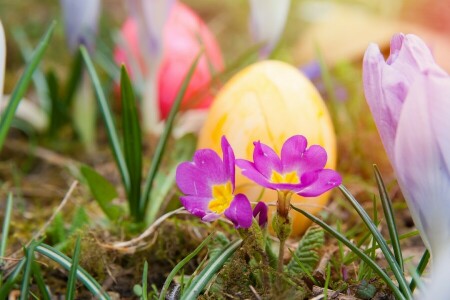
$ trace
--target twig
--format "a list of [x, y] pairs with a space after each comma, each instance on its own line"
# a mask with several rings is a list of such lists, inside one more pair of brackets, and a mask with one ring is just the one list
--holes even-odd
[[[328, 289], [328, 299], [339, 300], [362, 300], [359, 298], [355, 297], [351, 295], [346, 295], [334, 290]], [[324, 288], [316, 286], [313, 286], [312, 292], [315, 297], [310, 299], [311, 300], [320, 300], [324, 298]]]
[[170, 212], [165, 214], [159, 218], [146, 229], [142, 234], [135, 238], [131, 240], [123, 242], [119, 242], [111, 245], [105, 244], [101, 245], [108, 248], [112, 248], [118, 250], [124, 250], [129, 253], [132, 253], [140, 246], [136, 244], [153, 234], [158, 227], [167, 219], [174, 215], [179, 214], [187, 214], [188, 212], [182, 207]]
[[67, 203], [69, 200], [79, 181], [75, 180], [70, 187], [68, 191], [61, 202], [52, 215], [47, 221], [44, 225], [32, 238], [27, 244], [28, 246], [34, 240], [36, 240], [45, 233], [46, 229], [50, 226], [56, 216], [62, 209]]
[[259, 295], [255, 288], [251, 285], [249, 285], [249, 287], [252, 292], [257, 299], [258, 300], [262, 300], [261, 296]]

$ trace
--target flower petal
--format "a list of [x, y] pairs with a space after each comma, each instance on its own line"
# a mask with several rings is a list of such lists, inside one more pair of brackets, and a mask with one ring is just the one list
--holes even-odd
[[227, 218], [233, 222], [236, 228], [249, 228], [252, 223], [252, 208], [250, 203], [246, 196], [242, 194], [237, 194], [234, 198], [229, 207], [224, 213]]
[[91, 53], [94, 50], [95, 38], [97, 31], [97, 26], [101, 3], [100, 0], [61, 0], [61, 4], [63, 9], [66, 37], [71, 51], [76, 51], [80, 45], [84, 44]]
[[208, 178], [209, 185], [216, 184], [223, 184], [229, 180], [229, 176], [226, 172], [223, 162], [219, 156], [216, 152], [210, 149], [202, 149], [196, 151], [194, 155], [193, 160], [196, 166], [202, 170], [207, 174]]
[[273, 149], [266, 145], [258, 141], [254, 143], [254, 148], [253, 157], [254, 165], [258, 171], [262, 174], [268, 179], [270, 179], [273, 171], [280, 173], [282, 173], [282, 165], [280, 159]]
[[202, 218], [207, 214], [210, 213], [208, 209], [208, 205], [210, 200], [212, 199], [204, 197], [188, 196], [182, 196], [181, 198], [180, 196], [180, 201], [187, 211], [196, 216]]
[[177, 167], [176, 174], [176, 182], [179, 188], [184, 194], [188, 195], [206, 197], [212, 198], [212, 191], [211, 186], [208, 182], [208, 175], [204, 170], [199, 168], [198, 166], [191, 162], [183, 162]]
[[264, 187], [268, 188], [275, 189], [272, 184], [268, 179], [264, 176], [260, 172], [255, 166], [252, 162], [242, 159], [236, 159], [236, 164], [241, 170], [242, 175], [246, 176], [248, 178], [258, 184]]
[[260, 227], [264, 227], [267, 223], [268, 217], [268, 207], [266, 203], [262, 201], [261, 201], [257, 203], [253, 210], [253, 217], [256, 218], [259, 214], [258, 222]]
[[[312, 183], [301, 189], [301, 191], [296, 191], [297, 194], [302, 196], [309, 197], [313, 197], [318, 196], [335, 187], [341, 184], [342, 180], [341, 176], [336, 171], [329, 169], [324, 169], [319, 171], [315, 172], [318, 176], [317, 180]], [[304, 179], [302, 176], [302, 182]]]
[[[450, 78], [445, 79], [447, 87], [436, 85], [435, 80], [442, 80], [436, 78], [434, 74], [430, 74], [423, 76], [418, 76], [410, 90], [408, 97], [404, 104], [398, 126], [395, 144], [395, 168], [398, 180], [406, 199], [416, 226], [419, 230], [425, 243], [435, 257], [450, 238], [450, 220], [447, 215], [450, 210], [450, 201], [448, 201], [450, 193], [450, 172], [448, 162], [449, 152], [444, 153], [448, 146], [447, 141], [440, 144], [439, 140], [450, 140], [450, 131], [442, 129], [434, 130], [440, 126], [449, 126], [448, 115], [444, 114], [449, 110], [442, 107], [443, 103], [450, 105], [448, 95], [450, 87]], [[441, 113], [435, 109], [442, 109]], [[439, 103], [436, 107], [434, 103]]]
[[287, 171], [291, 171], [293, 166], [299, 164], [303, 155], [306, 150], [307, 145], [307, 141], [305, 137], [300, 135], [296, 135], [286, 140], [282, 147], [281, 152], [281, 160], [283, 168], [283, 173], [286, 173]]
[[221, 141], [221, 145], [223, 154], [223, 162], [226, 174], [227, 174], [232, 184], [232, 191], [234, 191], [235, 187], [235, 156], [232, 148], [225, 136], [223, 136]]

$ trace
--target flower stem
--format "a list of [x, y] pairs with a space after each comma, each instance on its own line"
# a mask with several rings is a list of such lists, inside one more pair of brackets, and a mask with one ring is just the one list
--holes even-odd
[[286, 238], [282, 239], [280, 239], [279, 251], [278, 260], [278, 264], [277, 269], [279, 273], [282, 273], [284, 269], [284, 258], [285, 246]]

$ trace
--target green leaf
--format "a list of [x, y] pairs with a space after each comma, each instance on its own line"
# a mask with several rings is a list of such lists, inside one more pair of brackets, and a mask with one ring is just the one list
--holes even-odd
[[183, 81], [180, 89], [177, 94], [174, 102], [167, 119], [165, 127], [156, 147], [155, 153], [148, 172], [146, 179], [144, 188], [143, 193], [140, 200], [140, 207], [139, 211], [143, 213], [146, 212], [150, 194], [153, 184], [155, 178], [165, 150], [166, 145], [170, 135], [172, 129], [176, 114], [178, 112], [180, 105], [199, 60], [203, 52], [204, 51], [200, 51], [197, 55], [189, 69], [188, 72]]
[[[418, 276], [421, 276], [423, 272], [428, 264], [430, 257], [430, 253], [428, 249], [427, 248], [422, 256], [418, 266], [417, 267], [416, 272]], [[414, 277], [410, 282], [409, 286], [412, 293], [415, 289], [417, 285], [417, 281]]]
[[148, 284], [147, 280], [148, 274], [148, 264], [146, 260], [144, 263], [144, 265], [142, 279], [142, 292], [141, 299], [143, 300], [147, 300], [148, 298]]
[[52, 22], [52, 23], [45, 34], [42, 38], [37, 47], [33, 53], [27, 66], [19, 81], [15, 87], [10, 98], [8, 105], [1, 116], [0, 121], [0, 152], [2, 148], [12, 121], [14, 117], [16, 110], [28, 87], [30, 81], [34, 72], [42, 59], [42, 58], [47, 47], [56, 24], [56, 22]]
[[34, 254], [36, 248], [40, 243], [41, 242], [33, 241], [25, 250], [26, 256], [25, 254], [26, 260], [24, 271], [20, 292], [20, 300], [27, 300], [29, 297], [29, 292], [30, 276], [32, 272], [32, 266], [34, 259], [35, 259]]
[[64, 103], [68, 108], [71, 104], [79, 84], [80, 83], [83, 72], [83, 58], [80, 50], [78, 50], [75, 55], [71, 66], [69, 78], [67, 82], [66, 89], [65, 88]]
[[77, 275], [76, 277], [77, 272], [80, 254], [81, 248], [81, 241], [80, 236], [78, 236], [76, 242], [72, 260], [72, 264], [70, 268], [66, 292], [66, 298], [64, 299], [70, 300], [74, 299], [76, 291], [76, 283]]
[[39, 290], [41, 295], [41, 299], [46, 300], [51, 300], [51, 297], [49, 292], [45, 284], [43, 276], [39, 265], [35, 260], [32, 261], [32, 266], [33, 278], [34, 278]]
[[182, 294], [181, 300], [197, 299], [197, 297], [212, 279], [216, 275], [226, 262], [234, 253], [240, 246], [243, 240], [238, 240], [231, 243], [224, 247], [222, 253], [216, 256], [214, 260], [210, 260], [206, 266], [193, 280], [191, 284], [186, 291]]
[[123, 127], [124, 153], [130, 179], [130, 188], [127, 196], [131, 214], [136, 220], [141, 221], [144, 214], [139, 212], [139, 205], [141, 189], [142, 169], [142, 141], [141, 130], [136, 105], [136, 101], [130, 79], [124, 66], [122, 66], [121, 73], [121, 88]]
[[362, 250], [357, 247], [343, 235], [335, 229], [330, 226], [318, 218], [311, 214], [303, 210], [291, 205], [292, 209], [302, 214], [306, 217], [312, 221], [317, 224], [330, 234], [340, 241], [346, 246], [362, 260], [371, 267], [390, 288], [397, 298], [397, 299], [401, 300], [412, 299], [411, 297], [406, 298], [392, 280], [380, 266], [366, 254]]
[[[87, 272], [83, 268], [79, 267], [77, 269], [77, 277], [94, 296], [96, 299], [105, 300], [111, 300], [108, 294], [102, 290], [102, 288], [98, 282]], [[72, 264], [72, 260], [68, 257], [62, 253], [50, 246], [45, 244], [42, 244], [36, 247], [35, 251], [47, 257], [61, 265], [65, 270], [69, 271]]]
[[25, 266], [26, 262], [26, 258], [22, 258], [18, 263], [13, 271], [8, 278], [8, 279], [0, 288], [0, 299], [7, 299], [7, 298], [15, 283], [19, 278], [20, 273], [21, 273]]
[[342, 185], [340, 185], [339, 188], [344, 195], [350, 202], [353, 207], [357, 212], [367, 227], [378, 244], [390, 267], [395, 277], [399, 283], [400, 289], [402, 293], [412, 299], [412, 294], [407, 283], [403, 272], [395, 259], [393, 254], [384, 238], [378, 230], [376, 225], [371, 219], [367, 213], [364, 209], [348, 190]]
[[177, 273], [195, 256], [203, 249], [203, 247], [209, 243], [214, 234], [215, 233], [211, 233], [208, 237], [204, 239], [202, 243], [192, 252], [176, 265], [170, 273], [167, 278], [164, 284], [160, 294], [159, 300], [163, 300], [166, 298], [166, 294], [171, 282]]
[[170, 163], [168, 175], [164, 172], [158, 172], [154, 182], [154, 186], [151, 191], [150, 198], [152, 201], [151, 205], [147, 207], [146, 220], [145, 219], [146, 224], [152, 224], [160, 212], [160, 208], [167, 196], [172, 190], [175, 183], [176, 171], [177, 166], [182, 162], [191, 159], [194, 152], [195, 152], [197, 140], [193, 134], [189, 134], [184, 136], [176, 142], [173, 152], [173, 158]]
[[381, 175], [376, 165], [373, 166], [378, 187], [384, 213], [389, 232], [389, 235], [391, 240], [395, 258], [402, 271], [404, 270], [402, 253], [401, 250], [397, 228], [393, 211], [391, 199], [390, 199]]
[[85, 165], [80, 166], [80, 171], [86, 181], [93, 196], [101, 208], [110, 220], [117, 220], [123, 213], [120, 207], [111, 203], [113, 199], [117, 198], [118, 196], [117, 192], [114, 186], [102, 176], [93, 169]]
[[80, 49], [82, 56], [84, 60], [93, 85], [96, 93], [98, 103], [103, 120], [105, 124], [109, 142], [112, 152], [121, 175], [122, 181], [127, 192], [127, 194], [130, 189], [130, 179], [125, 159], [120, 145], [116, 127], [114, 123], [112, 115], [111, 110], [104, 94], [100, 81], [96, 72], [92, 61], [86, 48], [83, 45]]
[[[311, 226], [305, 234], [299, 243], [297, 248], [293, 254], [298, 260], [293, 259], [292, 258], [287, 267], [289, 272], [298, 273], [306, 272], [311, 275], [313, 271], [317, 265], [319, 261], [319, 255], [318, 251], [323, 247], [324, 243], [324, 232], [322, 228], [318, 226]], [[301, 263], [301, 266], [298, 264]]]

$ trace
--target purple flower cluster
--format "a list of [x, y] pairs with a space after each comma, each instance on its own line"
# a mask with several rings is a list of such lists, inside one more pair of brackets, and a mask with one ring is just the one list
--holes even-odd
[[222, 143], [223, 161], [212, 149], [204, 149], [196, 151], [192, 162], [184, 162], [177, 167], [176, 181], [179, 188], [185, 195], [180, 198], [183, 205], [189, 212], [199, 217], [204, 221], [212, 221], [218, 219], [222, 214], [234, 223], [236, 227], [247, 228], [251, 226], [253, 216], [259, 215], [259, 225], [267, 224], [267, 206], [261, 202], [257, 204], [253, 212], [248, 198], [242, 194], [234, 194], [235, 186], [235, 164], [242, 169], [242, 174], [262, 186], [287, 193], [294, 193], [308, 197], [317, 196], [341, 184], [341, 176], [334, 170], [324, 169], [327, 159], [326, 151], [320, 146], [314, 145], [307, 148], [307, 141], [305, 137], [297, 135], [288, 139], [283, 146], [281, 152], [281, 158], [268, 146], [259, 142], [254, 142], [253, 162], [241, 159], [235, 160], [234, 152], [226, 138], [222, 136]]

